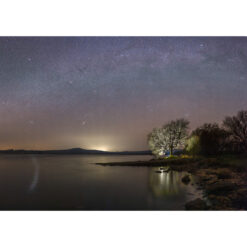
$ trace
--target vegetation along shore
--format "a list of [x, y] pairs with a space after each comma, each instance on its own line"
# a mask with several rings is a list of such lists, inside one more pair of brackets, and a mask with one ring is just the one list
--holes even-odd
[[[149, 161], [124, 162], [104, 163], [98, 163], [98, 165], [111, 166], [147, 166], [164, 168], [163, 172], [169, 172], [170, 170], [181, 171], [186, 171], [189, 173], [198, 177], [197, 185], [201, 187], [204, 193], [205, 200], [199, 198], [187, 203], [184, 207], [188, 210], [247, 210], [247, 156], [240, 156], [228, 155], [213, 157], [192, 157], [181, 155], [180, 157], [176, 157], [159, 159], [153, 159]], [[190, 184], [190, 178], [183, 178], [186, 184]]]
[[[197, 198], [193, 201], [187, 203], [184, 207], [188, 210], [247, 210], [247, 111], [240, 111], [234, 116], [225, 118], [221, 126], [216, 123], [206, 123], [194, 130], [189, 135], [188, 131], [189, 127], [189, 121], [184, 119], [178, 119], [167, 123], [160, 128], [154, 128], [152, 132], [148, 135], [148, 144], [155, 158], [149, 161], [123, 162], [102, 164], [100, 165], [141, 166], [151, 166], [160, 167], [159, 172], [169, 172], [169, 170], [186, 171], [198, 177], [198, 185], [204, 190], [204, 199]], [[190, 183], [190, 176], [183, 177], [181, 182]], [[180, 155], [174, 155], [176, 150], [180, 150]]]

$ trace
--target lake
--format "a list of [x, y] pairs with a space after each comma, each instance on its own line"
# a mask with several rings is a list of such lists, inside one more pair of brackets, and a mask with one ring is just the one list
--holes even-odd
[[125, 161], [148, 160], [152, 158], [151, 156], [119, 155], [9, 155], [0, 155], [0, 209], [5, 210], [183, 210], [186, 202], [202, 196], [202, 191], [195, 186], [196, 178], [192, 176], [192, 182], [188, 185], [183, 184], [180, 179], [187, 173], [171, 171], [167, 173], [156, 173], [159, 167], [136, 167], [106, 166], [96, 165], [97, 162], [102, 163], [106, 162]]

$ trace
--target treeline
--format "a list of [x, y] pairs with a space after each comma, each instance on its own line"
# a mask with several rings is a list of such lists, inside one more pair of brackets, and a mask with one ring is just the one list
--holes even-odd
[[192, 131], [190, 135], [188, 131], [189, 127], [189, 122], [184, 119], [180, 119], [166, 123], [162, 128], [155, 128], [148, 136], [148, 143], [151, 150], [154, 155], [159, 156], [163, 155], [168, 149], [171, 156], [174, 149], [184, 149], [185, 152], [194, 155], [211, 155], [229, 153], [247, 153], [247, 111], [240, 111], [234, 116], [225, 117], [222, 124], [220, 125], [216, 123], [206, 123]]
[[89, 154], [95, 155], [99, 154], [100, 155], [150, 155], [151, 153], [149, 150], [145, 151], [106, 151], [94, 150], [90, 150], [78, 148], [71, 148], [73, 149], [57, 150], [15, 150], [11, 149], [7, 150], [0, 150], [0, 154], [29, 154], [33, 155], [38, 154], [42, 154], [46, 155], [53, 154], [64, 155], [80, 154], [90, 155]]

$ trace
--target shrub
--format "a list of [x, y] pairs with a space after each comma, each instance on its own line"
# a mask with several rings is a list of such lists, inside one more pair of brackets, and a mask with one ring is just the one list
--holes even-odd
[[200, 154], [205, 155], [211, 155], [218, 154], [224, 151], [227, 134], [225, 130], [221, 129], [216, 123], [214, 124], [205, 124], [193, 131], [190, 137], [187, 141], [186, 150], [190, 153], [194, 155]]

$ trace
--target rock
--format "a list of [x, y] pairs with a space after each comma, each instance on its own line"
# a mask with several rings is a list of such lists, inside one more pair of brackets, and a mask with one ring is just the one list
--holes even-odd
[[182, 177], [182, 182], [186, 184], [188, 184], [191, 180], [189, 175], [184, 175], [186, 176]]
[[208, 176], [209, 177], [204, 177], [200, 180], [207, 182], [205, 181], [210, 181], [212, 178]]
[[221, 196], [211, 195], [207, 198], [212, 202], [214, 206], [221, 206], [222, 209], [229, 208], [232, 206], [231, 201], [227, 196]]
[[158, 173], [162, 173], [162, 171], [158, 171], [160, 170], [154, 172]]
[[227, 168], [209, 168], [207, 169], [206, 170], [206, 174], [210, 176], [217, 176], [218, 179], [227, 179], [232, 178], [233, 174], [233, 171]]
[[247, 210], [247, 188], [240, 188], [240, 189], [233, 191], [232, 192], [232, 193], [228, 195], [229, 199], [231, 200], [233, 204], [237, 209], [241, 209], [241, 208], [245, 210]]
[[232, 171], [228, 170], [229, 169], [224, 169], [223, 171], [223, 169], [219, 171], [217, 175], [219, 179], [228, 179], [232, 177]]
[[218, 179], [216, 175], [211, 173], [213, 172], [212, 171], [208, 169], [201, 169], [203, 170], [199, 170], [198, 174], [197, 172], [197, 177], [199, 178], [201, 182], [205, 183], [209, 183], [216, 182]]
[[208, 184], [206, 187], [206, 192], [209, 194], [216, 194], [216, 195], [220, 194], [224, 194], [232, 191], [236, 189], [237, 187], [237, 185], [233, 183], [225, 181], [220, 181], [212, 184]]
[[199, 198], [196, 199], [187, 203], [186, 204], [185, 206], [186, 210], [207, 210], [208, 208], [207, 204], [206, 203], [206, 202]]

